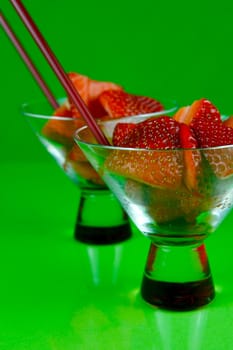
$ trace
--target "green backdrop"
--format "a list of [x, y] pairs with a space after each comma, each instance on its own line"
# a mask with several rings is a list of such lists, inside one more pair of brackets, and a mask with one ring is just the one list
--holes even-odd
[[[233, 73], [232, 49], [233, 27], [232, 20], [233, 2], [229, 0], [218, 2], [198, 0], [194, 1], [145, 1], [141, 2], [121, 0], [110, 4], [108, 1], [44, 0], [37, 1], [25, 0], [24, 3], [64, 67], [66, 71], [76, 71], [96, 79], [113, 81], [122, 85], [130, 92], [160, 97], [175, 98], [181, 104], [188, 104], [201, 97], [208, 97], [218, 106], [223, 113], [233, 113], [232, 89]], [[1, 118], [0, 159], [5, 160], [44, 159], [48, 156], [34, 136], [19, 111], [20, 105], [25, 101], [44, 97], [3, 31], [0, 29], [0, 60]], [[48, 82], [58, 96], [64, 92], [18, 18], [8, 0], [1, 0], [1, 7]]]
[[[232, 350], [233, 299], [232, 222], [233, 214], [229, 215], [220, 227], [206, 242], [216, 287], [216, 300], [209, 306], [196, 312], [186, 313], [170, 313], [148, 307], [140, 298], [139, 289], [148, 249], [149, 241], [135, 230], [134, 237], [120, 245], [98, 248], [74, 243], [73, 234], [79, 198], [78, 189], [56, 165], [32, 132], [20, 112], [20, 107], [23, 102], [44, 97], [4, 33], [0, 28], [0, 238], [0, 350], [39, 350], [108, 349], [129, 350], [133, 349], [210, 350]], [[59, 0], [22, 0], [66, 70], [79, 72], [95, 79], [117, 82], [131, 92], [165, 98], [175, 98], [182, 106], [202, 97], [210, 98], [225, 114], [233, 114], [232, 82], [233, 78], [232, 42], [233, 34], [233, 1], [193, 0], [174, 1], [170, 0], [133, 1]], [[62, 89], [15, 13], [9, 0], [0, 0], [0, 7], [9, 20], [57, 96], [64, 94]]]

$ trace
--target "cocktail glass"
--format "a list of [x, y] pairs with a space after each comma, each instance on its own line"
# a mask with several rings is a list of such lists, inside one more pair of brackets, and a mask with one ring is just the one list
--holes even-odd
[[[27, 119], [33, 130], [41, 142], [63, 170], [78, 187], [81, 191], [81, 195], [78, 210], [74, 233], [75, 238], [80, 241], [93, 244], [109, 244], [127, 240], [131, 235], [131, 226], [127, 215], [112, 192], [107, 187], [99, 175], [90, 164], [74, 141], [73, 136], [74, 132], [80, 125], [84, 125], [84, 121], [80, 118], [64, 117], [53, 116], [53, 110], [49, 104], [45, 102], [32, 102], [23, 105], [22, 112]], [[106, 130], [112, 131], [118, 119], [104, 122]], [[176, 102], [166, 102], [166, 112], [176, 110]], [[63, 104], [66, 99], [58, 101]]]
[[[232, 174], [233, 162], [233, 145], [212, 148], [194, 149], [157, 150], [126, 148], [99, 145], [93, 138], [88, 127], [83, 127], [76, 132], [75, 140], [91, 163], [102, 177], [105, 182], [118, 199], [129, 216], [143, 234], [151, 240], [150, 248], [142, 281], [141, 292], [142, 298], [151, 305], [174, 310], [191, 310], [206, 304], [213, 299], [215, 294], [213, 281], [204, 241], [209, 234], [214, 232], [233, 206], [233, 176], [219, 177], [215, 174], [215, 166], [231, 169]], [[185, 159], [190, 159], [190, 157], [199, 163], [197, 178], [199, 187], [195, 190], [188, 189], [183, 182], [183, 176], [190, 176], [184, 164]], [[175, 183], [173, 179], [180, 175], [180, 184]], [[169, 168], [171, 162], [178, 165]]]

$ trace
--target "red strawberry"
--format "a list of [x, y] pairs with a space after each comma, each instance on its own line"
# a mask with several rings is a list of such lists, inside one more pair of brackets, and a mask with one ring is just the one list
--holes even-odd
[[177, 151], [170, 152], [165, 150], [178, 148], [180, 147], [179, 136], [179, 123], [166, 116], [161, 117], [152, 118], [137, 124], [130, 132], [128, 136], [121, 142], [121, 147], [143, 148], [154, 149], [159, 149], [157, 152], [153, 151], [149, 151], [125, 150], [124, 152], [116, 150], [110, 156], [107, 160], [106, 165], [109, 170], [138, 181], [163, 188], [169, 188], [174, 189], [179, 187], [182, 179], [183, 165], [181, 152]]
[[196, 148], [198, 147], [198, 144], [196, 139], [194, 136], [193, 132], [190, 128], [190, 127], [183, 123], [180, 123], [180, 136], [179, 134], [181, 146], [183, 148], [189, 149]]
[[63, 166], [65, 170], [69, 171], [70, 168], [74, 170], [77, 175], [78, 175], [76, 180], [79, 181], [78, 176], [80, 176], [92, 183], [96, 184], [103, 185], [103, 181], [98, 174], [90, 164], [81, 150], [78, 146], [78, 145], [74, 143], [73, 146], [70, 151], [66, 154], [66, 158], [65, 162]]
[[114, 83], [109, 82], [105, 82], [93, 80], [90, 80], [89, 91], [89, 97], [88, 106], [92, 114], [97, 118], [101, 118], [105, 116], [106, 116], [106, 112], [99, 100], [99, 96], [105, 91], [110, 91], [108, 90], [117, 91], [121, 91], [122, 87]]
[[69, 75], [68, 76], [72, 82], [75, 88], [78, 92], [86, 104], [88, 102], [89, 94], [89, 83], [90, 81], [88, 77], [87, 76], [72, 72], [67, 74]]
[[[72, 82], [75, 88], [78, 92], [80, 96], [86, 104], [88, 103], [89, 87], [89, 78], [83, 75], [71, 72], [72, 73], [68, 73], [68, 76]], [[71, 107], [72, 116], [76, 118], [80, 118], [81, 116], [79, 112], [71, 99], [69, 97], [70, 109]]]
[[112, 142], [114, 146], [118, 146], [120, 147], [123, 142], [124, 144], [124, 140], [129, 134], [136, 126], [136, 124], [132, 123], [119, 123], [115, 126], [113, 134]]
[[[220, 113], [215, 111], [215, 112], [209, 113], [205, 118], [204, 114], [197, 116], [192, 120], [191, 124], [200, 147], [206, 148], [211, 147], [223, 146], [228, 145], [233, 145], [233, 129], [224, 125], [220, 118]], [[204, 153], [216, 176], [220, 178], [224, 178], [232, 174], [233, 174], [233, 149], [216, 149], [214, 150], [208, 150], [204, 152]]]
[[209, 122], [202, 120], [198, 120], [193, 123], [192, 127], [197, 138], [199, 143], [200, 147], [204, 148], [211, 147], [223, 146], [228, 145], [232, 145], [233, 143], [233, 129], [230, 127], [225, 126], [223, 123], [214, 123], [210, 124]]
[[117, 90], [109, 90], [102, 93], [99, 98], [100, 102], [110, 118], [118, 118], [122, 117], [156, 112], [163, 110], [164, 108], [161, 103], [152, 98], [130, 94], [123, 91]]
[[[197, 101], [196, 101], [189, 107], [184, 108], [176, 113], [175, 118], [177, 121], [181, 121], [187, 124], [191, 127], [198, 142], [198, 146], [204, 148], [221, 146], [233, 144], [233, 129], [227, 126], [221, 121], [221, 117], [219, 112], [215, 106], [211, 102], [206, 99], [202, 99]], [[216, 176], [221, 178], [233, 174], [233, 153], [232, 149], [226, 150], [215, 149], [217, 150], [209, 150], [204, 153], [212, 168]]]
[[184, 148], [183, 154], [185, 167], [184, 168], [184, 181], [188, 189], [192, 191], [193, 190], [197, 190], [198, 184], [197, 178], [200, 172], [200, 168], [201, 158], [200, 152], [197, 150], [191, 150], [197, 148], [198, 145], [196, 140], [191, 129], [190, 129], [188, 125], [181, 123], [180, 126], [180, 139], [181, 147]]
[[217, 109], [209, 100], [203, 98], [201, 99], [193, 102], [191, 106], [183, 107], [177, 111], [174, 117], [174, 119], [180, 122], [184, 123], [188, 125], [192, 125], [192, 123], [198, 119], [200, 119], [205, 118], [203, 119], [210, 123], [221, 122], [221, 117], [219, 112]]
[[[87, 105], [91, 112], [94, 117], [99, 118], [106, 115], [106, 113], [99, 101], [98, 98], [101, 93], [108, 90], [122, 90], [122, 87], [116, 84], [109, 82], [105, 82], [93, 80], [86, 76], [76, 73], [69, 73], [68, 75], [77, 90], [84, 101]], [[70, 101], [71, 109], [74, 117], [80, 117], [80, 114], [76, 108], [71, 100]]]
[[105, 91], [113, 90], [116, 91], [121, 91], [123, 90], [121, 86], [117, 84], [110, 82], [106, 82], [89, 79], [90, 83], [89, 84], [89, 100], [93, 100], [91, 101], [98, 99], [99, 96]]
[[71, 118], [60, 118], [54, 119], [56, 118], [51, 118], [46, 122], [41, 131], [43, 135], [51, 140], [55, 141], [69, 148], [74, 144], [73, 136], [74, 136], [75, 131], [79, 128], [85, 124], [81, 118], [77, 119]]
[[205, 99], [201, 99], [196, 101], [189, 107], [184, 107], [175, 114], [174, 119], [180, 122], [182, 122], [190, 126], [193, 130], [196, 138], [198, 142], [198, 146], [203, 148], [220, 146], [233, 144], [233, 131], [222, 123], [220, 113], [217, 109], [209, 100]]
[[71, 111], [66, 104], [64, 104], [60, 106], [54, 111], [53, 115], [56, 116], [66, 117], [70, 117], [72, 116], [72, 112]]
[[150, 118], [137, 124], [135, 124], [136, 126], [130, 133], [122, 142], [121, 146], [124, 147], [140, 148], [155, 149], [170, 149], [179, 148], [180, 146], [179, 134], [180, 124], [171, 118], [167, 116], [160, 116], [162, 117]]

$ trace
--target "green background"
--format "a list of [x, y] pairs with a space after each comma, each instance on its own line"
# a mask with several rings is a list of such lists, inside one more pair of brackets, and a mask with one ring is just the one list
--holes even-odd
[[[73, 238], [73, 229], [76, 218], [79, 195], [77, 188], [51, 159], [35, 136], [19, 111], [23, 102], [44, 97], [4, 33], [0, 29], [0, 94], [1, 98], [0, 119], [0, 340], [0, 350], [127, 350], [131, 349], [162, 350], [232, 350], [233, 300], [232, 222], [233, 212], [228, 216], [216, 233], [207, 239], [206, 244], [216, 287], [216, 298], [211, 304], [199, 310], [185, 313], [169, 312], [151, 308], [142, 301], [139, 290], [149, 244], [148, 240], [135, 230], [133, 238], [121, 244], [107, 247], [94, 247], [75, 242]], [[206, 97], [211, 99], [224, 114], [233, 114], [233, 96], [232, 91], [233, 71], [232, 50], [233, 26], [232, 21], [233, 1], [189, 1], [120, 1], [24, 0], [25, 4], [62, 64], [66, 71], [76, 71], [98, 80], [112, 81], [121, 84], [130, 92], [174, 99], [181, 105], [190, 103], [195, 99]], [[64, 92], [7, 0], [0, 0], [1, 8], [55, 93], [60, 97]]]
[[[66, 71], [76, 71], [96, 79], [116, 82], [123, 85], [129, 92], [177, 99], [180, 105], [189, 104], [195, 99], [203, 97], [211, 99], [223, 113], [233, 113], [232, 89], [233, 73], [232, 50], [233, 26], [232, 22], [233, 6], [232, 0], [224, 0], [220, 2], [208, 0], [184, 1], [146, 1], [140, 2], [120, 0], [112, 3], [105, 1], [45, 0], [36, 1], [26, 0], [24, 2], [41, 31], [56, 54]], [[3, 32], [0, 30], [0, 46], [1, 136], [0, 141], [1, 159], [29, 159], [35, 156], [42, 159], [47, 156], [33, 136], [19, 112], [19, 108], [22, 102], [43, 97], [39, 89]], [[1, 0], [1, 7], [44, 76], [57, 95], [63, 95], [63, 91], [50, 69], [30, 38], [11, 6], [9, 0]]]

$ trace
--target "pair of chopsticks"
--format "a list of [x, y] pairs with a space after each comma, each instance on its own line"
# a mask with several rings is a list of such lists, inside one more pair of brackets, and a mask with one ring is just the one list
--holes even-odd
[[[109, 145], [108, 140], [102, 132], [97, 123], [79, 94], [75, 88], [55, 55], [40, 32], [32, 18], [20, 0], [10, 0], [14, 8], [45, 58], [57, 77], [66, 92], [70, 97], [92, 132], [96, 139], [100, 144]], [[51, 91], [23, 47], [18, 39], [1, 11], [0, 12], [0, 23], [30, 71], [47, 98], [51, 105], [54, 109], [58, 107], [58, 104]]]

